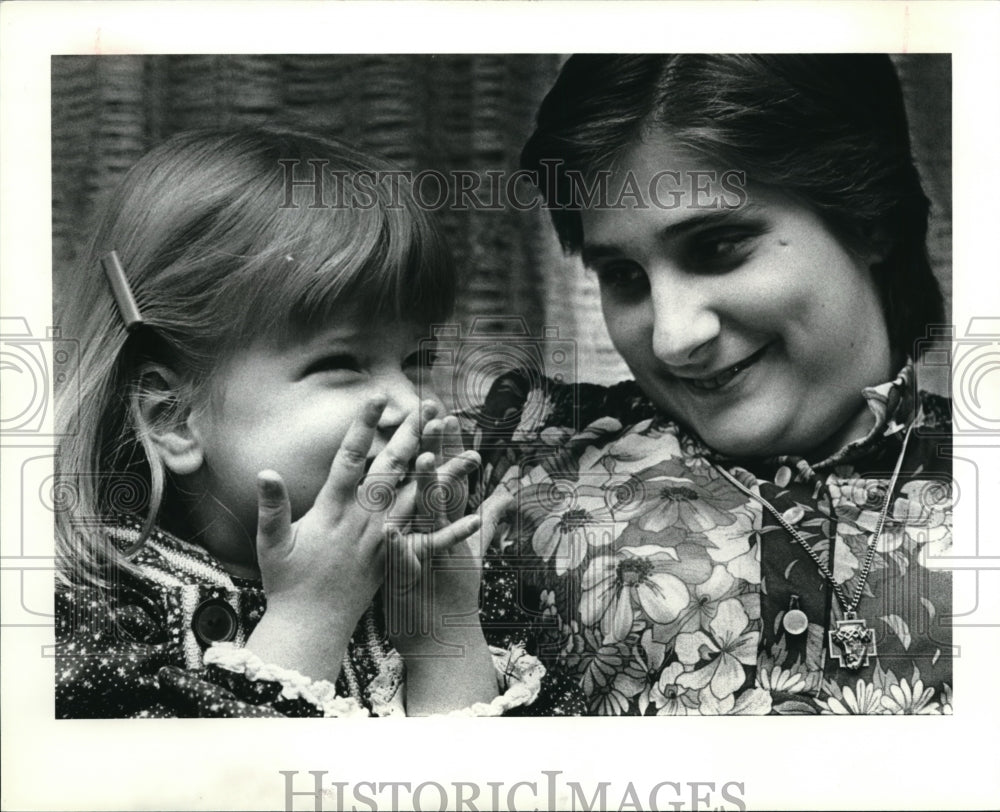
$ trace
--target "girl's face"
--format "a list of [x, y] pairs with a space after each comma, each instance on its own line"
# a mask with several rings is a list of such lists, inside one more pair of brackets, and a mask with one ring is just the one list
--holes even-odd
[[192, 417], [192, 426], [199, 438], [204, 460], [190, 488], [206, 495], [194, 507], [196, 521], [204, 534], [199, 540], [224, 562], [245, 563], [251, 559], [257, 520], [256, 475], [265, 468], [277, 471], [285, 480], [295, 521], [309, 510], [326, 479], [334, 457], [350, 424], [357, 418], [366, 399], [382, 392], [388, 399], [369, 457], [380, 451], [409, 412], [416, 410], [422, 400], [434, 395], [418, 391], [421, 359], [420, 340], [427, 337], [427, 330], [416, 325], [371, 321], [355, 316], [300, 342], [282, 346], [262, 341], [241, 351], [214, 374], [212, 400]]
[[709, 166], [660, 137], [636, 143], [616, 166], [609, 188], [620, 188], [630, 172], [646, 204], [583, 210], [583, 261], [599, 275], [603, 309], [610, 336], [645, 392], [659, 407], [697, 432], [706, 443], [724, 454], [756, 456], [804, 452], [863, 436], [871, 421], [860, 390], [889, 379], [893, 371], [885, 320], [869, 266], [881, 257], [849, 250], [810, 209], [775, 191], [748, 184], [742, 200], [722, 175], [728, 167]]

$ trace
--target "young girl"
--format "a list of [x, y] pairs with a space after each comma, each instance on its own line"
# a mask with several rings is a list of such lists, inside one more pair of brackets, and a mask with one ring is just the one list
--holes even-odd
[[[448, 317], [455, 281], [443, 244], [403, 184], [371, 183], [383, 164], [342, 145], [293, 132], [183, 133], [151, 151], [129, 172], [109, 203], [71, 294], [64, 295], [63, 330], [81, 343], [80, 401], [62, 397], [60, 421], [67, 431], [58, 456], [62, 488], [75, 496], [58, 517], [56, 715], [70, 717], [380, 715], [453, 711], [495, 715], [535, 700], [543, 668], [519, 649], [489, 651], [478, 620], [480, 524], [487, 533], [502, 504], [464, 518], [467, 477], [479, 460], [473, 451], [444, 458], [445, 438], [458, 429], [434, 398], [420, 399], [421, 342], [430, 324]], [[442, 492], [454, 498], [436, 510]]]

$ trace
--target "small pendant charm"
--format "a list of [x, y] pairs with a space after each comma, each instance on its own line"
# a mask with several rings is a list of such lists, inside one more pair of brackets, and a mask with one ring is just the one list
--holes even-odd
[[857, 670], [868, 665], [870, 657], [877, 655], [873, 630], [868, 628], [865, 619], [858, 619], [855, 612], [847, 612], [843, 620], [836, 621], [837, 628], [828, 632], [830, 657], [838, 659], [840, 667]]
[[799, 595], [792, 595], [789, 608], [785, 613], [782, 619], [782, 625], [786, 632], [791, 635], [798, 635], [803, 633], [808, 627], [808, 617], [799, 607]]
[[782, 622], [785, 631], [792, 635], [801, 635], [808, 627], [808, 619], [805, 613], [799, 609], [792, 609], [785, 613]]

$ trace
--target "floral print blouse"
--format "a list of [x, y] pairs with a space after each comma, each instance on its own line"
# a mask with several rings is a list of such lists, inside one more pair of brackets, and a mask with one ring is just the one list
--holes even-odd
[[[465, 414], [466, 427], [484, 458], [482, 494], [504, 486], [517, 494], [518, 514], [493, 545], [484, 575], [491, 591], [501, 582], [510, 602], [501, 610], [488, 613], [494, 636], [523, 640], [547, 664], [575, 675], [588, 713], [601, 715], [746, 714], [936, 714], [951, 712], [950, 574], [932, 565], [951, 543], [950, 412], [947, 400], [916, 391], [911, 364], [894, 381], [863, 391], [877, 424], [868, 435], [818, 463], [790, 456], [764, 460], [722, 459], [656, 410], [632, 381], [612, 387], [545, 383], [532, 388], [526, 375], [510, 372], [495, 383], [481, 412]], [[721, 466], [773, 505], [799, 533], [851, 597], [886, 498], [892, 502], [856, 612], [873, 632], [876, 654], [857, 670], [840, 665], [845, 654], [828, 638], [844, 611], [813, 560], [768, 511], [720, 474]], [[886, 490], [909, 422], [916, 420], [893, 494]]]

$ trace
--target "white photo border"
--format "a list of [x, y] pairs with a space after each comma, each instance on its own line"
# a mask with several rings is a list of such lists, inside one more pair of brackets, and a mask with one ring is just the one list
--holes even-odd
[[[369, 808], [350, 793], [360, 782], [473, 783], [483, 788], [476, 808], [491, 808], [489, 782], [497, 783], [501, 809], [517, 782], [537, 782], [537, 793], [522, 785], [512, 796], [518, 806], [547, 808], [546, 772], [560, 771], [559, 786], [577, 780], [591, 794], [603, 780], [611, 783], [607, 801], [620, 809], [630, 781], [645, 810], [651, 787], [673, 781], [659, 796], [665, 808], [772, 808], [934, 809], [989, 808], [1000, 795], [993, 737], [1000, 718], [994, 655], [1000, 618], [1000, 542], [982, 509], [1000, 476], [1000, 438], [957, 437], [955, 475], [960, 491], [980, 496], [958, 502], [955, 518], [956, 559], [955, 610], [969, 612], [955, 631], [955, 716], [942, 718], [648, 719], [428, 720], [172, 720], [56, 721], [53, 717], [53, 659], [40, 656], [52, 629], [4, 626], [0, 636], [3, 809], [285, 809], [285, 771], [295, 771], [295, 790], [310, 790], [313, 771], [325, 771], [324, 787], [347, 781], [346, 808]], [[54, 54], [195, 53], [372, 53], [643, 51], [838, 51], [952, 53], [953, 84], [953, 321], [962, 336], [973, 319], [1000, 314], [1000, 286], [996, 282], [994, 182], [1000, 181], [1000, 105], [1000, 4], [960, 2], [544, 2], [404, 2], [125, 2], [5, 2], [0, 9], [0, 316], [25, 319], [36, 332], [51, 324], [50, 59]], [[32, 503], [18, 488], [23, 460], [47, 454], [27, 441], [2, 448], [2, 559], [44, 557], [45, 540], [26, 551], [20, 512]], [[4, 564], [0, 589], [4, 618], [18, 611], [19, 568]], [[997, 395], [985, 391], [978, 409], [996, 408]], [[439, 808], [438, 796], [428, 789], [422, 808]], [[295, 809], [314, 809], [311, 798], [295, 797]], [[335, 794], [329, 794], [322, 809], [337, 809]], [[719, 790], [734, 781], [729, 794], [741, 802], [727, 800]]]

